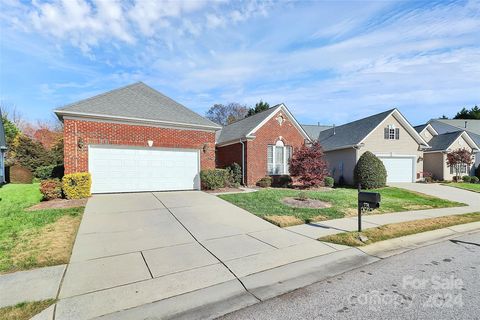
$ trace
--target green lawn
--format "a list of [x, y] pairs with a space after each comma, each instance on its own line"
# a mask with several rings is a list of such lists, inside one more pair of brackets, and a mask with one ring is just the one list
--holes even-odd
[[0, 188], [0, 273], [10, 272], [28, 269], [36, 267], [66, 263], [70, 254], [71, 246], [84, 208], [58, 209], [53, 209], [34, 211], [24, 211], [29, 207], [40, 202], [42, 197], [38, 184], [9, 184]]
[[[306, 191], [308, 198], [322, 200], [330, 203], [333, 207], [320, 209], [294, 208], [282, 203], [282, 200], [286, 197], [297, 197], [301, 191], [288, 189], [272, 189], [262, 189], [257, 192], [220, 195], [219, 197], [236, 205], [254, 214], [263, 218], [267, 216], [293, 216], [305, 222], [316, 221], [324, 219], [334, 219], [356, 214], [357, 202], [357, 190], [349, 188], [338, 188], [331, 191]], [[436, 208], [462, 206], [463, 204], [433, 197], [398, 188], [391, 187], [388, 187], [376, 190], [381, 193], [382, 198], [381, 207], [372, 213], [383, 213]]]
[[55, 302], [54, 298], [53, 299], [46, 300], [31, 302], [23, 302], [13, 306], [6, 307], [0, 308], [0, 319], [19, 320], [27, 320], [31, 318], [42, 311], [47, 308]]
[[363, 242], [359, 239], [360, 233], [355, 231], [336, 234], [323, 237], [317, 240], [355, 247], [371, 244], [376, 242], [429, 231], [450, 227], [456, 225], [476, 222], [480, 221], [480, 212], [475, 213], [472, 213], [434, 218], [384, 225], [379, 227], [371, 228], [365, 230], [360, 234], [368, 238], [367, 242]]
[[458, 188], [471, 191], [480, 193], [480, 183], [475, 184], [471, 183], [455, 183], [451, 182], [453, 183], [446, 183], [442, 185], [444, 185]]

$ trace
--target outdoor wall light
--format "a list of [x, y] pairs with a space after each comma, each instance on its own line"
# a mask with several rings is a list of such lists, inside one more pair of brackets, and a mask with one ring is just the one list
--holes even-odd
[[152, 140], [148, 140], [147, 143], [149, 147], [152, 147], [153, 145], [153, 141]]
[[205, 143], [203, 146], [203, 152], [206, 153], [207, 152], [209, 147], [208, 148], [208, 144]]
[[78, 148], [81, 149], [84, 147], [84, 143], [82, 138], [79, 138], [77, 144]]

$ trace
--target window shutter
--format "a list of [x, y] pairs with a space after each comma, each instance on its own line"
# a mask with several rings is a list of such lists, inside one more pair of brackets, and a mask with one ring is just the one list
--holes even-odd
[[395, 131], [395, 139], [398, 140], [399, 140], [399, 131], [400, 133], [399, 128], [396, 128]]
[[389, 138], [389, 128], [387, 127], [385, 128], [384, 129], [384, 138], [388, 140]]

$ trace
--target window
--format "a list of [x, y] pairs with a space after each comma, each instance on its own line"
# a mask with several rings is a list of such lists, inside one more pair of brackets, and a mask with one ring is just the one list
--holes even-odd
[[395, 128], [395, 126], [394, 125], [390, 125], [384, 129], [384, 138], [388, 140], [399, 140], [399, 137], [400, 133], [399, 128]]
[[279, 140], [275, 145], [268, 145], [267, 150], [267, 175], [276, 175], [289, 174], [289, 162], [291, 157], [292, 151], [291, 146], [285, 146], [283, 142]]
[[[468, 174], [470, 170], [470, 169], [466, 164], [462, 164], [461, 166], [460, 164], [459, 170], [459, 174]], [[454, 174], [455, 173], [454, 166], [451, 166], [450, 169], [450, 174]]]

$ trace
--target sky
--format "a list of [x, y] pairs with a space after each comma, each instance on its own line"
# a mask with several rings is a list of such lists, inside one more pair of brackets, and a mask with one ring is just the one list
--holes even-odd
[[274, 104], [284, 102], [302, 124], [340, 124], [396, 107], [415, 125], [443, 115], [452, 116], [462, 107], [480, 106], [480, 1], [250, 1], [218, 1], [90, 0], [30, 1], [0, 0], [0, 99], [3, 105], [14, 106], [30, 120], [51, 118], [54, 108], [122, 86], [141, 81], [203, 115], [213, 104], [235, 102], [252, 105], [261, 100]]

